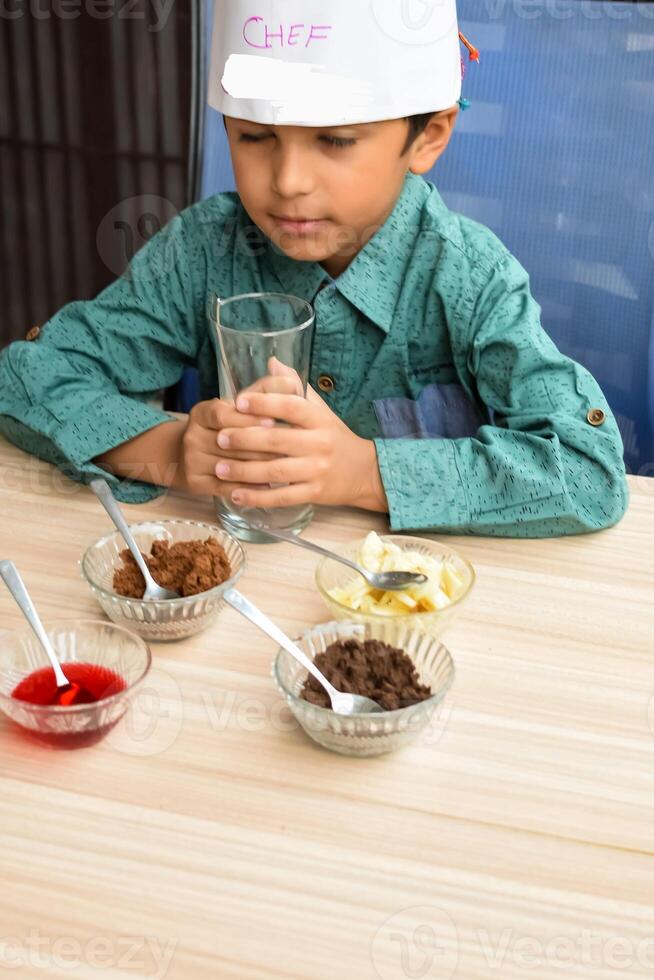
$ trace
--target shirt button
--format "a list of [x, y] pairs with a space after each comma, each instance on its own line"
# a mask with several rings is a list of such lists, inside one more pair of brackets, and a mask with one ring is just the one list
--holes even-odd
[[33, 326], [27, 333], [25, 337], [26, 341], [34, 341], [39, 337], [41, 330], [40, 326]]
[[318, 388], [325, 393], [329, 393], [333, 391], [336, 386], [336, 383], [334, 378], [326, 374], [322, 374], [318, 377], [317, 382]]
[[605, 413], [602, 409], [598, 408], [594, 408], [589, 410], [587, 414], [587, 420], [591, 425], [595, 426], [599, 426], [603, 424], [606, 417]]

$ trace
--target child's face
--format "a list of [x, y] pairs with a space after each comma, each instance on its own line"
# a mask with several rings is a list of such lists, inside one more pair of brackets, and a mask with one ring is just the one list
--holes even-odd
[[408, 122], [404, 119], [325, 128], [265, 125], [228, 117], [226, 123], [237, 188], [244, 207], [255, 224], [287, 255], [297, 260], [320, 262], [333, 277], [339, 275], [389, 216], [398, 198], [407, 170], [422, 174], [430, 168], [447, 144], [456, 113], [454, 108], [433, 118], [426, 131], [417, 138], [407, 152], [402, 153], [408, 133]]

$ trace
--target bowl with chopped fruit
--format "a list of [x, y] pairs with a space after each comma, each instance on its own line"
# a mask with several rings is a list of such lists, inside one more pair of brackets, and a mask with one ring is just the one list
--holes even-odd
[[335, 619], [347, 619], [357, 623], [377, 623], [392, 619], [437, 637], [451, 623], [469, 596], [475, 581], [475, 572], [470, 562], [447, 545], [429, 538], [404, 535], [379, 536], [372, 531], [366, 538], [355, 541], [338, 553], [357, 562], [369, 571], [408, 571], [426, 575], [427, 582], [401, 591], [384, 591], [374, 589], [359, 575], [346, 565], [329, 558], [321, 559], [316, 570], [316, 584], [321, 595]]
[[219, 526], [196, 521], [171, 519], [130, 525], [130, 529], [156, 583], [179, 593], [179, 598], [146, 601], [143, 597], [145, 582], [133, 558], [118, 531], [107, 534], [88, 547], [81, 561], [81, 573], [106, 615], [115, 622], [152, 641], [168, 641], [181, 639], [199, 632], [211, 624], [224, 606], [223, 593], [239, 579], [245, 569], [245, 554], [240, 543]]
[[455, 678], [455, 667], [449, 651], [437, 638], [388, 617], [377, 622], [359, 623], [342, 620], [319, 625], [305, 632], [295, 641], [321, 672], [338, 690], [371, 698], [383, 708], [382, 712], [345, 715], [333, 711], [327, 693], [296, 659], [282, 648], [273, 662], [273, 678], [287, 705], [307, 735], [325, 748], [344, 755], [370, 757], [397, 750], [420, 738], [433, 744], [441, 735], [448, 715], [438, 710]]

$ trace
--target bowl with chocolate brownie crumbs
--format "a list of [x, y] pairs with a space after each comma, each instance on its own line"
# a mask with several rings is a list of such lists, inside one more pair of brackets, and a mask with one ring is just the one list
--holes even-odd
[[164, 520], [129, 525], [147, 565], [157, 583], [180, 594], [180, 598], [161, 600], [143, 600], [145, 581], [118, 531], [108, 534], [87, 548], [81, 562], [81, 572], [107, 616], [146, 639], [157, 641], [178, 640], [201, 631], [213, 621], [224, 606], [222, 594], [236, 582], [245, 569], [245, 554], [239, 542], [219, 526], [190, 520]]
[[295, 641], [336, 688], [342, 691], [372, 698], [385, 709], [382, 713], [345, 716], [332, 711], [327, 694], [312, 676], [284, 650], [279, 650], [273, 664], [273, 677], [288, 706], [308, 736], [324, 747], [341, 754], [365, 757], [394, 751], [413, 741], [433, 725], [437, 710], [454, 680], [455, 671], [451, 655], [445, 646], [429, 634], [389, 619], [385, 622], [360, 624], [350, 621], [329, 622], [306, 631]]

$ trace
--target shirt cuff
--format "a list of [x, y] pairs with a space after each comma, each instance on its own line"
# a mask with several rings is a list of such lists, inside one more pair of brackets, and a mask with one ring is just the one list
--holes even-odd
[[457, 466], [455, 441], [446, 439], [399, 439], [374, 439], [379, 468], [388, 503], [391, 531], [437, 529], [461, 532], [467, 530], [469, 523], [469, 508], [464, 485]]
[[158, 497], [169, 488], [141, 481], [119, 478], [92, 462], [94, 458], [164, 422], [174, 421], [174, 417], [133, 398], [116, 394], [110, 394], [98, 399], [89, 406], [85, 406], [84, 414], [70, 419], [61, 425], [53, 435], [53, 442], [70, 463], [69, 475], [86, 483], [99, 475], [106, 479], [117, 499], [129, 503], [141, 503]]

